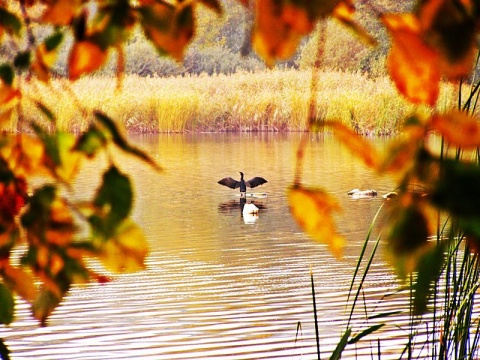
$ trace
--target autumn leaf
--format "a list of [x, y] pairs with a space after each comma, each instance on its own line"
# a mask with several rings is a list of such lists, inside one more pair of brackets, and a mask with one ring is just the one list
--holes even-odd
[[63, 33], [56, 33], [48, 38], [37, 47], [35, 53], [35, 60], [31, 65], [31, 69], [35, 72], [39, 80], [46, 82], [49, 80], [51, 67], [54, 65], [58, 55], [57, 50], [58, 46], [63, 38]]
[[441, 76], [438, 53], [430, 48], [423, 42], [421, 25], [417, 17], [412, 14], [385, 14], [381, 18], [392, 38], [392, 45], [387, 60], [387, 64], [390, 75], [400, 93], [413, 103], [419, 103], [433, 106], [436, 102], [439, 94], [439, 84]]
[[192, 38], [194, 34], [194, 26], [195, 20], [193, 12], [193, 5], [183, 5], [176, 7], [164, 1], [159, 1], [150, 5], [141, 7], [137, 9], [141, 17], [141, 24], [148, 39], [150, 39], [160, 53], [167, 54], [171, 56], [179, 62], [183, 59], [185, 49]]
[[21, 96], [21, 94], [19, 90], [10, 86], [6, 85], [2, 83], [1, 85], [0, 83], [0, 105], [6, 105], [10, 103], [15, 100], [18, 100]]
[[101, 247], [99, 257], [106, 269], [115, 272], [132, 272], [144, 269], [144, 261], [148, 252], [148, 244], [140, 227], [132, 221], [128, 219], [119, 226], [114, 237], [103, 243]]
[[93, 72], [99, 69], [105, 62], [108, 55], [108, 51], [103, 49], [98, 45], [93, 42], [87, 40], [75, 42], [70, 53], [68, 66], [69, 70], [69, 80], [76, 80], [84, 74]]
[[289, 187], [287, 194], [291, 213], [293, 217], [301, 228], [309, 235], [316, 240], [322, 243], [327, 244], [334, 255], [340, 257], [342, 253], [345, 242], [344, 238], [337, 233], [333, 218], [333, 213], [340, 211], [340, 207], [334, 198], [321, 189], [310, 189], [298, 186]]
[[431, 128], [439, 132], [449, 144], [467, 149], [473, 149], [480, 146], [480, 124], [478, 120], [465, 112], [452, 110], [444, 114], [440, 114], [434, 115], [431, 119]]
[[70, 133], [66, 132], [62, 132], [58, 131], [56, 135], [56, 145], [57, 145], [60, 162], [54, 169], [56, 175], [63, 181], [68, 183], [72, 181], [76, 176], [80, 170], [83, 158], [82, 153], [75, 151], [76, 140], [74, 135]]
[[72, 21], [82, 3], [82, 0], [53, 0], [47, 7], [42, 16], [42, 21], [54, 25], [62, 26], [69, 25]]
[[43, 143], [36, 137], [34, 137], [29, 134], [19, 134], [9, 137], [7, 140], [6, 146], [0, 147], [0, 153], [7, 162], [10, 168], [15, 170], [16, 176], [23, 176], [27, 177], [33, 174], [38, 175], [46, 175], [47, 171], [43, 165], [43, 161], [45, 153], [45, 148]]
[[378, 168], [379, 160], [380, 158], [378, 153], [374, 146], [364, 137], [357, 135], [353, 130], [346, 126], [338, 122], [332, 122], [325, 122], [325, 125], [331, 127], [335, 135], [348, 149], [365, 163], [369, 167], [374, 169]]
[[417, 7], [417, 15], [422, 28], [423, 38], [428, 45], [439, 53], [440, 66], [442, 74], [450, 80], [457, 80], [463, 77], [469, 76], [473, 67], [478, 50], [476, 42], [476, 28], [477, 20], [475, 14], [475, 5], [473, 1], [440, 0], [429, 0], [427, 1], [421, 1]]
[[29, 302], [33, 301], [37, 295], [37, 291], [34, 278], [31, 273], [23, 269], [24, 268], [15, 267], [8, 263], [8, 261], [2, 261], [0, 264], [0, 272], [5, 282], [8, 286], [25, 300]]
[[[258, 54], [266, 61], [267, 65], [272, 66], [277, 59], [287, 59], [295, 52], [301, 39], [301, 34], [291, 28], [285, 21], [289, 21], [291, 14], [301, 10], [289, 10], [283, 15], [287, 18], [282, 21], [278, 18], [284, 11], [280, 3], [273, 0], [258, 0], [256, 3], [256, 16], [254, 29], [252, 37], [252, 41], [253, 47]], [[306, 22], [305, 18], [303, 13], [303, 20], [298, 21], [297, 27], [304, 27]]]
[[72, 242], [76, 229], [71, 211], [64, 199], [56, 197], [50, 205], [48, 226], [45, 231], [45, 240], [51, 244], [66, 246]]

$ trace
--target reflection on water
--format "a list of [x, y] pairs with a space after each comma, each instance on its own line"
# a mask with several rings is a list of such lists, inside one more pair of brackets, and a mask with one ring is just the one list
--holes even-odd
[[[339, 198], [343, 211], [338, 218], [339, 230], [349, 239], [344, 259], [334, 259], [324, 245], [315, 243], [305, 236], [290, 217], [285, 192], [287, 186], [292, 182], [298, 134], [194, 134], [185, 135], [136, 136], [132, 138], [166, 169], [161, 175], [127, 158], [121, 160], [121, 166], [134, 176], [137, 194], [134, 218], [142, 225], [151, 247], [146, 271], [120, 276], [112, 283], [75, 288], [51, 318], [48, 328], [39, 328], [23, 304], [17, 310], [17, 320], [12, 327], [2, 329], [2, 334], [13, 353], [12, 359], [217, 359], [311, 359], [316, 352], [310, 285], [310, 267], [315, 279], [322, 357], [332, 352], [345, 324], [345, 302], [356, 262], [370, 223], [383, 202], [382, 197], [354, 200], [345, 195], [352, 188], [373, 188], [381, 194], [392, 190], [390, 180], [375, 177], [332, 138], [313, 136], [306, 152], [303, 181], [306, 185], [323, 187]], [[396, 288], [395, 278], [383, 263], [376, 262], [365, 287], [365, 306], [377, 313], [407, 308], [404, 297], [393, 293], [386, 302], [382, 298], [385, 293]], [[269, 181], [260, 188], [266, 197], [245, 199], [259, 208], [258, 216], [247, 220], [242, 212], [243, 203], [237, 192], [217, 184], [218, 179], [240, 172], [264, 177]], [[407, 326], [407, 316], [399, 315], [394, 325], [372, 339], [374, 345], [366, 342], [348, 347], [350, 357], [370, 354], [370, 347], [376, 348], [377, 337], [384, 341], [382, 359], [397, 358], [405, 344], [396, 338], [402, 326]], [[92, 179], [100, 175], [96, 166], [79, 178], [77, 188], [79, 196], [91, 192]], [[353, 315], [359, 326], [366, 323], [364, 311]]]

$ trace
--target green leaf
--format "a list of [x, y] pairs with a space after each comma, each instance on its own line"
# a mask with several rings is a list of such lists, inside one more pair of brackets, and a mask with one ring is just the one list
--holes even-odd
[[42, 113], [46, 116], [46, 118], [52, 122], [54, 122], [55, 118], [55, 116], [53, 113], [46, 105], [39, 101], [35, 101], [35, 104], [36, 106], [40, 111]]
[[418, 276], [414, 285], [413, 284], [414, 292], [414, 297], [413, 301], [415, 313], [418, 314], [422, 314], [426, 311], [428, 300], [435, 287], [431, 286], [439, 279], [444, 260], [444, 248], [443, 243], [437, 243], [436, 246], [431, 249], [420, 257], [417, 267]]
[[14, 298], [12, 293], [8, 287], [1, 283], [0, 284], [0, 323], [5, 325], [9, 325], [13, 321], [14, 313]]
[[5, 344], [4, 340], [1, 337], [0, 340], [0, 358], [3, 360], [10, 360], [10, 352], [8, 348]]
[[18, 36], [20, 32], [22, 25], [21, 21], [13, 14], [2, 7], [0, 7], [0, 26], [6, 29], [7, 31], [8, 32]]
[[46, 154], [53, 164], [57, 166], [61, 164], [60, 152], [57, 144], [56, 137], [48, 133], [48, 131], [38, 124], [34, 122], [31, 122], [30, 125], [38, 137], [44, 145]]
[[14, 71], [10, 65], [8, 64], [4, 64], [0, 65], [0, 79], [7, 85], [11, 86], [13, 82], [14, 76]]
[[424, 245], [427, 241], [429, 234], [427, 219], [421, 210], [414, 204], [413, 204], [405, 208], [401, 208], [396, 212], [391, 215], [390, 220], [391, 227], [387, 237], [389, 244], [394, 255], [401, 256], [411, 254]]
[[74, 150], [79, 151], [83, 153], [88, 157], [93, 157], [101, 149], [105, 147], [107, 143], [107, 139], [102, 131], [99, 130], [96, 126], [92, 125], [88, 130], [88, 131], [82, 134], [77, 141], [76, 146], [75, 144]]
[[52, 203], [55, 198], [56, 194], [56, 188], [52, 185], [46, 185], [36, 190], [29, 200], [29, 205], [26, 212], [21, 216], [21, 222], [22, 226], [28, 229], [33, 228], [37, 224], [41, 224], [41, 226], [44, 226], [47, 220], [50, 208]]
[[47, 51], [51, 51], [55, 49], [59, 46], [63, 39], [63, 33], [59, 32], [55, 32], [54, 34], [50, 36], [44, 41], [45, 45]]
[[102, 185], [98, 190], [94, 200], [94, 206], [100, 211], [89, 219], [93, 227], [106, 239], [112, 237], [120, 223], [129, 215], [132, 207], [133, 199], [133, 192], [129, 178], [121, 173], [116, 167], [112, 166], [104, 173]]
[[330, 360], [337, 360], [341, 359], [342, 355], [342, 353], [348, 343], [348, 339], [350, 336], [351, 332], [351, 328], [348, 328], [340, 340], [330, 358]]
[[47, 290], [43, 290], [35, 300], [32, 306], [33, 315], [40, 321], [42, 326], [45, 326], [47, 318], [60, 303], [61, 299], [57, 296], [51, 291]]
[[13, 63], [16, 69], [25, 69], [29, 67], [31, 62], [31, 55], [30, 51], [25, 51], [23, 52], [18, 52], [15, 57]]
[[385, 324], [381, 323], [383, 324], [377, 324], [370, 327], [366, 329], [348, 341], [348, 344], [353, 344], [357, 342], [363, 338], [364, 337], [376, 331], [385, 325]]
[[151, 166], [157, 171], [161, 171], [161, 167], [152, 160], [146, 153], [139, 149], [135, 147], [130, 145], [123, 135], [120, 132], [117, 126], [114, 121], [107, 116], [101, 112], [95, 111], [94, 113], [96, 118], [109, 133], [110, 134], [115, 145], [116, 145], [122, 150], [136, 157], [145, 162]]
[[473, 164], [459, 162], [452, 160], [444, 160], [442, 164], [443, 170], [436, 184], [434, 185], [431, 197], [433, 203], [443, 209], [449, 211], [455, 215], [465, 217], [480, 217], [480, 208], [478, 205], [480, 202], [480, 167]]

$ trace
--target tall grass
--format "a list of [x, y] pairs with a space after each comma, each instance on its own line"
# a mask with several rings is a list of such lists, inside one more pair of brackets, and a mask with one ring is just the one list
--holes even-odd
[[[340, 358], [342, 351], [347, 347], [365, 340], [371, 344], [371, 359], [382, 359], [382, 348], [388, 345], [388, 340], [380, 341], [380, 329], [393, 325], [402, 331], [396, 333], [395, 342], [402, 344], [403, 348], [396, 356], [400, 359], [436, 359], [441, 360], [480, 359], [480, 308], [476, 303], [478, 290], [480, 286], [480, 262], [478, 250], [472, 251], [464, 233], [452, 218], [446, 214], [439, 216], [436, 234], [429, 241], [443, 242], [448, 244], [445, 250], [445, 259], [439, 280], [435, 282], [427, 313], [418, 316], [413, 312], [414, 302], [413, 284], [417, 274], [411, 274], [409, 281], [395, 293], [408, 301], [410, 307], [401, 307], [397, 310], [379, 312], [378, 302], [373, 307], [363, 291], [373, 262], [378, 260], [377, 250], [381, 238], [376, 239], [372, 247], [371, 230], [382, 208], [380, 207], [367, 235], [354, 272], [347, 301], [345, 330], [335, 352], [329, 358]], [[480, 86], [476, 84], [469, 93], [464, 103], [459, 95], [458, 107], [464, 111], [473, 112], [478, 99]], [[444, 155], [453, 150], [445, 147], [442, 142], [440, 152]], [[480, 166], [480, 151], [476, 150], [474, 161]], [[463, 153], [461, 149], [455, 149], [457, 160], [461, 159]], [[392, 301], [391, 295], [386, 294], [384, 301]], [[399, 316], [408, 320], [395, 323]], [[367, 254], [367, 247], [372, 249], [370, 255]]]
[[[64, 80], [52, 80], [50, 86], [28, 83], [23, 86], [27, 94], [22, 102], [21, 113], [26, 120], [37, 119], [38, 113], [34, 101], [41, 101], [57, 116], [57, 127], [64, 130], [83, 131], [90, 120], [87, 110], [100, 109], [121, 123], [129, 132], [203, 132], [226, 131], [304, 131], [306, 127], [311, 71], [289, 70], [273, 70], [254, 73], [238, 73], [231, 75], [213, 75], [183, 76], [163, 78], [153, 77], [125, 76], [121, 91], [116, 91], [116, 79], [107, 77], [91, 77], [80, 79], [69, 88]], [[317, 112], [318, 117], [339, 119], [364, 134], [390, 134], [395, 132], [398, 124], [414, 108], [399, 97], [388, 78], [371, 79], [362, 74], [328, 71], [321, 74], [317, 98], [318, 107]], [[16, 128], [18, 122], [14, 121], [2, 130], [11, 130]]]

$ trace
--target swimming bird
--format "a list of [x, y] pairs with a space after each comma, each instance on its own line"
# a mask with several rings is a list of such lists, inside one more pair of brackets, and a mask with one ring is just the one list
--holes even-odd
[[242, 213], [243, 215], [250, 214], [258, 214], [259, 210], [259, 209], [255, 204], [251, 203], [245, 203], [243, 209], [242, 208]]
[[241, 197], [246, 197], [246, 191], [247, 187], [253, 188], [257, 186], [261, 185], [268, 182], [262, 177], [255, 177], [247, 181], [244, 180], [244, 176], [243, 172], [239, 172], [242, 178], [238, 181], [230, 177], [222, 178], [218, 183], [233, 189], [240, 188]]
[[365, 190], [361, 190], [356, 188], [352, 190], [347, 193], [350, 197], [358, 199], [359, 198], [364, 198], [373, 197], [377, 196], [377, 191], [371, 189]]

